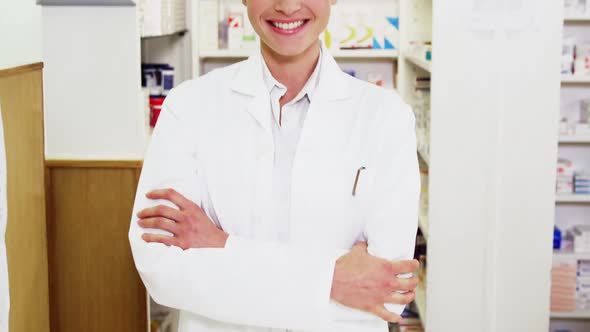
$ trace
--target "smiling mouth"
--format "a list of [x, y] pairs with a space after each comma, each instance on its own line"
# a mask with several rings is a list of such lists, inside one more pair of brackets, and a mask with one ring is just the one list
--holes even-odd
[[293, 32], [297, 31], [302, 27], [309, 22], [309, 19], [305, 19], [301, 20], [288, 22], [280, 22], [269, 20], [267, 21], [271, 26], [277, 30], [284, 32]]

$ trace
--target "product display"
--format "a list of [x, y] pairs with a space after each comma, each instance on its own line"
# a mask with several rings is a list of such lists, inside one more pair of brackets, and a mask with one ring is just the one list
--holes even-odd
[[394, 0], [390, 2], [376, 4], [371, 6], [345, 3], [340, 3], [332, 8], [330, 20], [327, 28], [322, 37], [326, 45], [330, 49], [396, 49], [399, 41], [399, 20], [397, 12], [397, 4]]
[[564, 15], [567, 16], [574, 16], [572, 17], [588, 15], [590, 11], [590, 7], [587, 0], [564, 0]]
[[590, 226], [580, 225], [581, 226], [576, 226], [572, 228], [567, 231], [566, 238], [569, 244], [573, 244], [573, 252], [579, 253], [590, 252]]
[[559, 127], [559, 135], [567, 135], [586, 136], [590, 137], [590, 99], [583, 99], [578, 102], [574, 103], [576, 107], [572, 111], [568, 112], [567, 116], [563, 116], [560, 120]]
[[154, 128], [156, 124], [160, 114], [165, 97], [150, 97], [150, 126]]
[[138, 14], [139, 28], [142, 36], [157, 36], [169, 34], [184, 30], [186, 30], [186, 0], [140, 0], [137, 2], [138, 10]]
[[142, 66], [142, 86], [148, 88], [150, 92], [150, 96], [158, 96], [167, 95], [170, 90], [174, 87], [174, 67], [167, 64], [158, 64], [144, 63]]
[[584, 42], [579, 42], [573, 37], [564, 38], [562, 49], [561, 75], [568, 75], [585, 76], [590, 74], [590, 43]]
[[560, 262], [553, 265], [551, 273], [551, 311], [562, 312], [570, 312], [576, 310], [576, 287], [577, 267], [575, 263], [565, 262]]
[[199, 11], [199, 47], [204, 50], [214, 50], [219, 48], [218, 38], [219, 32], [219, 17], [218, 0], [200, 0], [198, 5]]
[[206, 33], [211, 36], [217, 32], [218, 46], [221, 49], [242, 49], [255, 48], [258, 44], [259, 38], [255, 32], [248, 18], [246, 7], [240, 3], [231, 3], [227, 1], [219, 1], [218, 16], [219, 28], [216, 32], [213, 29], [205, 28]]
[[580, 173], [576, 173], [574, 176], [574, 192], [577, 194], [590, 194], [590, 174]]
[[559, 250], [561, 249], [562, 239], [562, 232], [558, 228], [554, 226], [553, 243], [553, 249], [555, 250]]
[[432, 43], [430, 42], [419, 42], [411, 41], [407, 49], [407, 54], [421, 60], [430, 61], [432, 60]]
[[574, 165], [571, 161], [564, 159], [559, 159], [557, 163], [556, 194], [572, 194], [574, 191]]

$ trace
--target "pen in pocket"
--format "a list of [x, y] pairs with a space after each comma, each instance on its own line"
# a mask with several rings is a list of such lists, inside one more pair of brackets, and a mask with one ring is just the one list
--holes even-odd
[[360, 176], [361, 171], [366, 169], [363, 165], [362, 167], [358, 168], [356, 174], [356, 175], [352, 192], [352, 196], [355, 196], [359, 178]]

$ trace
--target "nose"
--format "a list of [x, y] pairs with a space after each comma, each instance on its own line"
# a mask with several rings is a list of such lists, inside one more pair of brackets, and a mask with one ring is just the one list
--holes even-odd
[[284, 14], [288, 16], [292, 15], [301, 9], [301, 6], [302, 0], [277, 0], [275, 3], [275, 10]]

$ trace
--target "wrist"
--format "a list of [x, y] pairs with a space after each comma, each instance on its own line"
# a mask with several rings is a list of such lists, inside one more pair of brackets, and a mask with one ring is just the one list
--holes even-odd
[[340, 286], [339, 288], [342, 269], [342, 258], [338, 258], [335, 263], [333, 276], [332, 281], [330, 296], [332, 300], [338, 301], [339, 297], [339, 295], [338, 297]]

